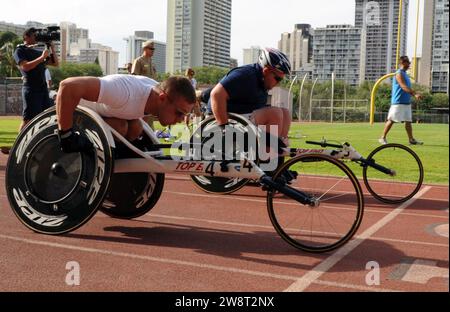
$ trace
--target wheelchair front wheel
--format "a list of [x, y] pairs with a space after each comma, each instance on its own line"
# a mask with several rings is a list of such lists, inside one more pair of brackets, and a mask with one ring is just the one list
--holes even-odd
[[389, 204], [400, 204], [412, 198], [420, 189], [422, 185], [424, 177], [424, 171], [422, 163], [419, 157], [412, 149], [400, 144], [388, 144], [379, 147], [370, 154], [367, 159], [369, 163], [372, 162], [394, 171], [394, 175], [388, 175], [377, 170], [369, 165], [364, 167], [363, 172], [363, 177], [365, 185], [374, 198], [382, 202]]
[[273, 176], [273, 180], [282, 183], [289, 181], [290, 187], [305, 193], [316, 201], [314, 207], [302, 204], [274, 190], [269, 190], [267, 196], [267, 206], [270, 219], [278, 234], [288, 243], [296, 248], [307, 252], [318, 253], [331, 251], [340, 247], [350, 240], [358, 229], [362, 221], [364, 204], [363, 195], [360, 184], [351, 170], [342, 162], [321, 154], [304, 154], [291, 159], [281, 166]]

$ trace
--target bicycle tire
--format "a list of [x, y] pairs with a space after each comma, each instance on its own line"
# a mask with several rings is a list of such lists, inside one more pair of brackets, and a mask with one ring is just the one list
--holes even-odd
[[[357, 231], [361, 223], [364, 210], [364, 199], [361, 187], [356, 177], [349, 167], [340, 161], [328, 156], [319, 154], [307, 154], [295, 157], [288, 161], [279, 168], [273, 176], [274, 181], [279, 179], [285, 171], [290, 170], [295, 166], [300, 165], [300, 170], [296, 170], [298, 174], [294, 187], [320, 200], [320, 205], [316, 207], [307, 206], [292, 200], [292, 202], [280, 201], [275, 200], [278, 193], [272, 190], [267, 191], [267, 206], [269, 217], [276, 231], [287, 243], [300, 250], [312, 253], [321, 253], [335, 250], [349, 241]], [[319, 173], [330, 170], [337, 173], [325, 175]], [[312, 174], [310, 167], [316, 167], [317, 171]], [[308, 228], [304, 225], [308, 220], [312, 220]], [[312, 230], [313, 226], [318, 224], [321, 228]], [[301, 209], [291, 209], [299, 205]], [[332, 190], [329, 185], [337, 189]], [[300, 222], [303, 226], [297, 227]], [[329, 213], [329, 218], [324, 216]], [[321, 225], [324, 220], [325, 226]], [[317, 240], [313, 242], [313, 237]], [[345, 222], [345, 224], [338, 223]]]
[[[400, 204], [405, 202], [412, 198], [420, 189], [423, 183], [424, 177], [424, 172], [423, 165], [418, 155], [410, 148], [400, 144], [393, 143], [381, 146], [377, 148], [366, 158], [370, 162], [377, 159], [382, 159], [380, 163], [384, 167], [397, 169], [397, 176], [383, 182], [377, 179], [376, 170], [368, 166], [364, 166], [363, 171], [363, 177], [364, 183], [371, 195], [378, 200], [384, 203], [391, 204]], [[406, 167], [407, 163], [414, 167], [414, 170], [418, 170], [416, 174], [412, 173], [414, 182], [403, 181], [406, 174], [398, 174], [400, 167]], [[402, 188], [407, 188], [404, 195], [400, 193]], [[411, 170], [408, 170], [408, 175], [411, 176]], [[390, 162], [394, 163], [392, 168]], [[393, 180], [398, 178], [398, 182]], [[386, 185], [390, 182], [392, 184]]]

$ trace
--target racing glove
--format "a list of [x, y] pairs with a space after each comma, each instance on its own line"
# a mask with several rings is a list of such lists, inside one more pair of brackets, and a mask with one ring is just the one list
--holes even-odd
[[58, 137], [60, 145], [62, 151], [66, 153], [87, 152], [91, 151], [94, 147], [91, 141], [87, 138], [79, 133], [80, 132], [75, 132], [71, 129], [64, 131], [58, 129]]

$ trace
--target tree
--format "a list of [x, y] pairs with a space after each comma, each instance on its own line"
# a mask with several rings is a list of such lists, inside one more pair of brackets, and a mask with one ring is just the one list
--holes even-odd
[[11, 32], [2, 32], [0, 35], [0, 77], [20, 77], [20, 73], [15, 62], [13, 55], [16, 46], [22, 42], [18, 36]]
[[59, 83], [63, 80], [70, 77], [83, 76], [92, 76], [97, 77], [104, 76], [101, 67], [97, 64], [86, 64], [70, 63], [64, 62], [60, 64], [60, 67], [49, 67], [54, 85], [54, 88], [59, 88]]
[[199, 84], [205, 84], [214, 85], [218, 83], [230, 70], [229, 68], [224, 68], [212, 66], [207, 66], [205, 67], [197, 67], [193, 68], [195, 72], [195, 77]]
[[449, 106], [449, 97], [447, 94], [441, 93], [434, 93], [432, 97], [431, 103], [433, 107], [431, 108], [448, 108]]

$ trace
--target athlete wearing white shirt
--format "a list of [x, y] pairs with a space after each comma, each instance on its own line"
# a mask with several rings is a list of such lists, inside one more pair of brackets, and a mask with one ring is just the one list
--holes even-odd
[[183, 77], [171, 77], [159, 85], [155, 80], [141, 76], [121, 75], [112, 75], [100, 78], [94, 77], [77, 77], [69, 78], [61, 82], [56, 102], [60, 143], [63, 151], [68, 152], [75, 152], [90, 149], [89, 142], [78, 133], [72, 131], [73, 113], [79, 104], [85, 105], [93, 109], [101, 115], [107, 123], [130, 141], [136, 140], [141, 134], [143, 130], [139, 119], [147, 115], [153, 115], [158, 117], [160, 123], [164, 126], [175, 124], [182, 121], [186, 115], [192, 111], [196, 99], [195, 92], [189, 80]]

